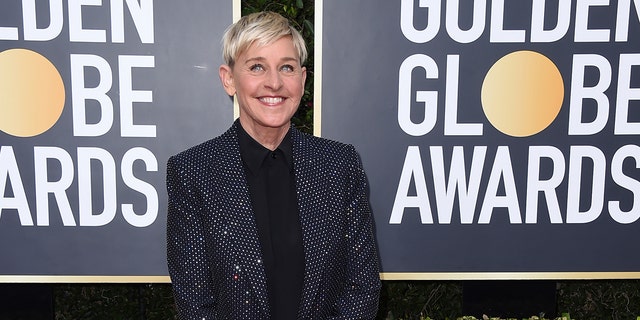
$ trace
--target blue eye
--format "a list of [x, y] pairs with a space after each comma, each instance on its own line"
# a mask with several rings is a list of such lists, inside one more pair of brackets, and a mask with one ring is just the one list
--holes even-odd
[[255, 64], [250, 67], [251, 72], [252, 71], [260, 71], [264, 70], [264, 67], [260, 64]]
[[281, 68], [282, 71], [287, 72], [292, 72], [294, 71], [294, 67], [290, 65], [283, 65]]

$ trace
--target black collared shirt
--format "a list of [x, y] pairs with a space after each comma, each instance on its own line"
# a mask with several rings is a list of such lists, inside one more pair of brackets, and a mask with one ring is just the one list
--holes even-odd
[[264, 147], [247, 134], [240, 124], [238, 130], [239, 143], [255, 217], [264, 260], [271, 307], [271, 319], [296, 319], [301, 297], [304, 272], [304, 257], [295, 186], [293, 167], [292, 144], [289, 132], [276, 150], [272, 151]]

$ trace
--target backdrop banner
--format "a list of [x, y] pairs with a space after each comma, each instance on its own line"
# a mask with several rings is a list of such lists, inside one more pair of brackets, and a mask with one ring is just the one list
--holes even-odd
[[0, 275], [7, 276], [166, 276], [165, 239], [167, 197], [165, 185], [166, 162], [169, 156], [223, 132], [233, 121], [233, 104], [219, 84], [218, 67], [222, 63], [219, 40], [224, 30], [232, 21], [232, 1], [188, 1], [118, 0], [93, 2], [52, 0], [48, 1], [4, 1], [0, 14]]
[[640, 225], [640, 63], [640, 1], [538, 1], [477, 0], [473, 1], [350, 1], [322, 1], [322, 49], [321, 136], [354, 144], [360, 152], [368, 176], [383, 273], [591, 273], [640, 271], [639, 243], [635, 241]]

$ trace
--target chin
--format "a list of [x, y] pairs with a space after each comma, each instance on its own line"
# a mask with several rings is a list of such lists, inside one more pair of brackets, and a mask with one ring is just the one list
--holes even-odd
[[287, 127], [289, 126], [290, 120], [288, 120], [284, 122], [271, 123], [267, 123], [265, 126], [267, 127], [276, 129], [281, 128]]
[[291, 117], [287, 117], [285, 118], [270, 119], [266, 119], [263, 123], [264, 125], [268, 127], [277, 128], [289, 125]]

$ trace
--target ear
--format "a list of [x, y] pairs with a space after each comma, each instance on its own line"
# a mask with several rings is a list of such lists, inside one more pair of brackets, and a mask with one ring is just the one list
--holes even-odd
[[224, 89], [229, 96], [234, 96], [236, 92], [236, 91], [234, 83], [233, 75], [231, 67], [225, 64], [224, 64], [220, 66], [219, 71], [219, 76]]
[[304, 95], [305, 86], [307, 73], [306, 67], [303, 66], [302, 69], [302, 94]]

